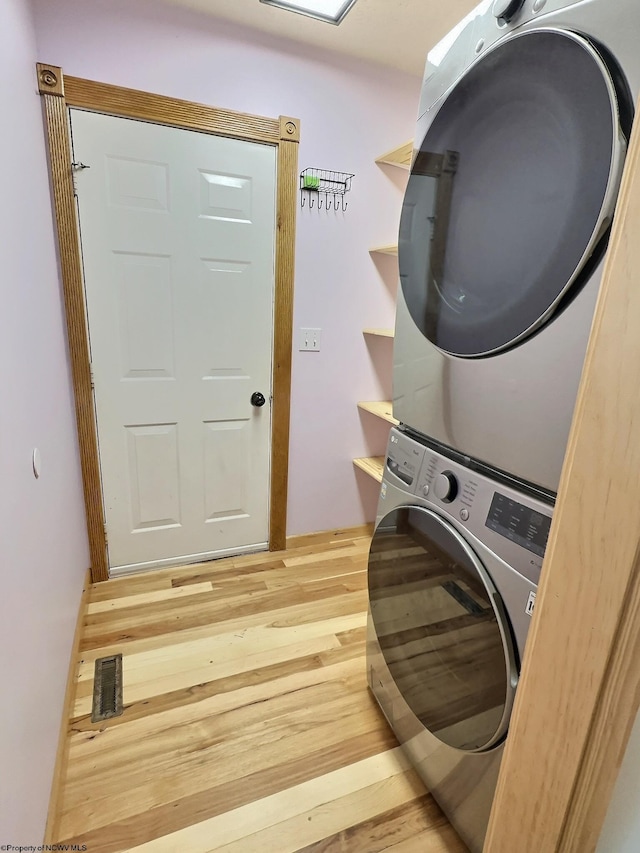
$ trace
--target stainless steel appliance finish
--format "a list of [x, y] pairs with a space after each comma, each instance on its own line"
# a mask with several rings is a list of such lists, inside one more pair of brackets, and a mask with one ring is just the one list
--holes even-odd
[[552, 507], [493, 480], [432, 450], [400, 430], [391, 430], [383, 482], [368, 567], [369, 609], [367, 632], [367, 668], [370, 687], [401, 744], [428, 787], [472, 853], [481, 852], [491, 806], [552, 516]]
[[640, 7], [635, 0], [525, 0], [524, 4], [485, 1], [445, 51], [433, 50], [427, 63], [415, 139], [417, 148], [403, 208], [399, 242], [400, 281], [394, 349], [394, 416], [420, 433], [528, 484], [553, 492], [557, 489], [622, 171], [635, 100], [640, 90], [640, 56], [636, 48], [640, 22]]

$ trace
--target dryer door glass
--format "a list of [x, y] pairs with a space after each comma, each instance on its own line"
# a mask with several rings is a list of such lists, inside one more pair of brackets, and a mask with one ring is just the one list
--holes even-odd
[[590, 266], [603, 251], [617, 192], [626, 145], [618, 124], [618, 95], [607, 66], [593, 47], [582, 37], [555, 31], [537, 31], [505, 41], [472, 67], [444, 100], [421, 143], [409, 179], [402, 212], [399, 239], [399, 267], [404, 298], [416, 325], [431, 342], [448, 353], [468, 357], [487, 355], [508, 348], [529, 335], [550, 318], [571, 286], [573, 295], [588, 275]]
[[470, 751], [487, 749], [499, 742], [506, 733], [517, 681], [516, 653], [510, 629], [500, 597], [477, 557], [456, 531], [445, 521], [431, 511], [417, 507], [401, 507], [389, 513], [377, 527], [371, 545], [368, 572], [370, 612], [378, 643], [394, 682], [413, 713], [432, 734], [450, 746]]

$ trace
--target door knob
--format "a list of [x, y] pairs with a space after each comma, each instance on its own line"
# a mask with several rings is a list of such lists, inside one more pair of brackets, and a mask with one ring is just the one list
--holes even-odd
[[259, 392], [254, 392], [250, 399], [251, 404], [255, 407], [262, 407], [266, 402], [265, 398], [263, 394]]

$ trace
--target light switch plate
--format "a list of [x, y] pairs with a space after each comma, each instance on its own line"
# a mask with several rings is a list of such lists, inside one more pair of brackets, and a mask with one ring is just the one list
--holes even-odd
[[319, 352], [321, 343], [321, 334], [322, 330], [318, 328], [300, 328], [299, 349], [300, 351]]

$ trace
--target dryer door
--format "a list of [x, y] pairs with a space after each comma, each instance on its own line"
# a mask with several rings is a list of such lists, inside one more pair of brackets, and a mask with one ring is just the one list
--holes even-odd
[[516, 653], [504, 606], [489, 576], [475, 554], [451, 525], [431, 511], [418, 507], [400, 507], [386, 515], [376, 529], [370, 551], [368, 574], [370, 613], [379, 645], [392, 678], [408, 706], [425, 727], [444, 744], [466, 751], [486, 750], [501, 741], [506, 734], [518, 677]]
[[619, 115], [633, 115], [622, 75], [583, 37], [564, 31], [538, 30], [505, 39], [469, 69], [440, 106], [419, 148], [409, 179], [402, 212], [399, 239], [400, 278], [405, 302], [416, 326], [437, 347], [450, 354], [467, 357], [484, 356], [510, 348], [547, 322], [566, 297], [574, 295], [602, 255], [617, 196], [626, 146]]

